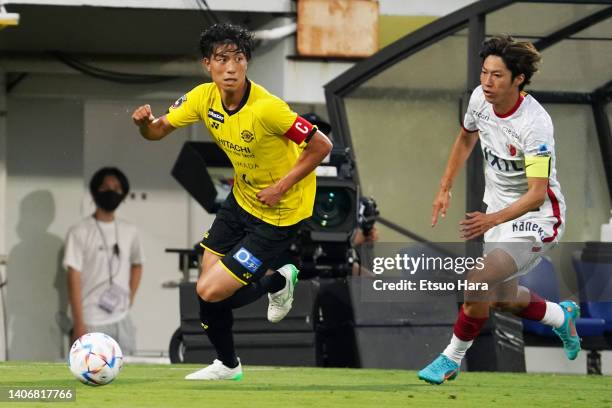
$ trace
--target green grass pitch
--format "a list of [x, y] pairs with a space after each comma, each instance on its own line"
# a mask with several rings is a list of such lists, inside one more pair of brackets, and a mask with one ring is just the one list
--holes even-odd
[[248, 407], [314, 407], [318, 408], [331, 407], [444, 407], [612, 407], [612, 377], [571, 375], [484, 373], [461, 373], [457, 380], [437, 387], [420, 382], [413, 371], [385, 370], [313, 368], [288, 368], [244, 366], [244, 380], [237, 382], [207, 382], [182, 380], [186, 374], [202, 367], [194, 365], [155, 365], [127, 364], [113, 383], [99, 388], [83, 385], [73, 378], [66, 364], [54, 363], [0, 362], [0, 387], [27, 387], [38, 388], [71, 387], [76, 389], [76, 402], [34, 402], [14, 403], [0, 402], [0, 406], [61, 408], [59, 407], [198, 407], [231, 408]]

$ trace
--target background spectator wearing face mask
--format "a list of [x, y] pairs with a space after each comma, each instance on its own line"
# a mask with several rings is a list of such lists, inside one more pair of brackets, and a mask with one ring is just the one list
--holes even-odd
[[125, 354], [133, 354], [135, 346], [135, 329], [130, 317], [129, 312], [142, 276], [143, 252], [137, 228], [131, 224], [115, 217], [115, 211], [129, 192], [129, 183], [126, 176], [118, 169], [113, 167], [104, 167], [94, 174], [89, 185], [90, 191], [96, 206], [95, 212], [72, 227], [68, 232], [63, 263], [68, 272], [68, 289], [73, 325], [71, 336], [71, 342], [87, 332], [103, 332], [117, 340]]

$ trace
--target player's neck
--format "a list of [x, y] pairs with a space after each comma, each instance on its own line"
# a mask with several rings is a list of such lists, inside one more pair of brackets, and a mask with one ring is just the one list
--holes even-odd
[[516, 92], [512, 92], [511, 96], [507, 98], [499, 103], [492, 106], [496, 114], [501, 117], [508, 116], [517, 109], [521, 99], [521, 93], [517, 90]]
[[115, 220], [115, 216], [114, 212], [108, 212], [103, 210], [99, 208], [97, 208], [93, 215], [96, 220], [104, 222], [111, 222]]
[[245, 79], [242, 87], [238, 90], [234, 91], [230, 91], [224, 90], [220, 88], [220, 92], [222, 101], [225, 108], [231, 111], [237, 109], [241, 102], [243, 98], [247, 88], [247, 80]]

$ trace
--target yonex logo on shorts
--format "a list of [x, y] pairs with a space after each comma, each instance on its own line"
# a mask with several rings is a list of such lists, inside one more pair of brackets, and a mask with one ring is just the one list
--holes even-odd
[[261, 266], [262, 262], [252, 254], [245, 248], [241, 247], [233, 256], [238, 262], [248, 270], [253, 273], [257, 271], [257, 269]]

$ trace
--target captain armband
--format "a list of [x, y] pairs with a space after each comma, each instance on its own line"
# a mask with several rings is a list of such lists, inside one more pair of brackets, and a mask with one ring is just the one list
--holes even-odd
[[551, 156], [525, 156], [525, 169], [527, 177], [542, 178], [548, 178], [550, 174]]
[[317, 127], [311, 124], [310, 122], [298, 115], [293, 123], [284, 135], [298, 145], [302, 144], [304, 142], [308, 142], [314, 133], [316, 133]]

